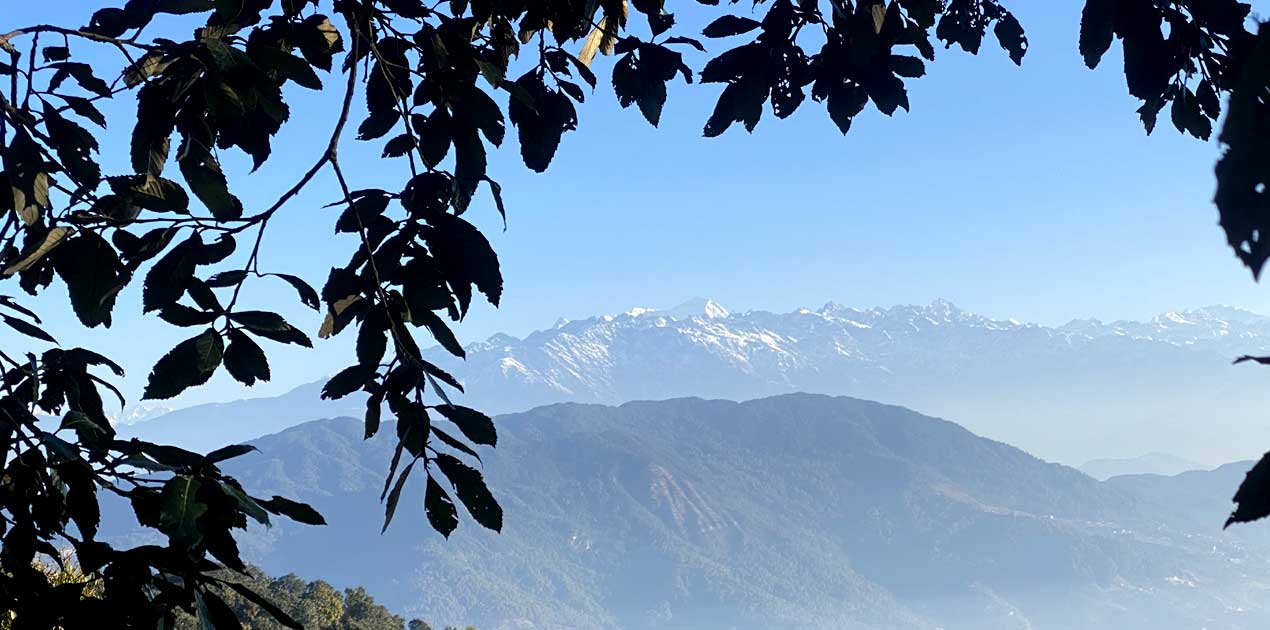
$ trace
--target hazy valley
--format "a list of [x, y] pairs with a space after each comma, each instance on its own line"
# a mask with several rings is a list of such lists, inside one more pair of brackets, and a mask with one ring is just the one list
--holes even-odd
[[392, 609], [430, 619], [489, 628], [741, 629], [774, 627], [934, 629], [939, 628], [1121, 629], [1254, 628], [1270, 622], [1270, 539], [1256, 526], [1222, 533], [1228, 497], [1248, 463], [1177, 477], [1118, 477], [1106, 483], [907, 409], [858, 400], [798, 394], [740, 403], [687, 399], [608, 406], [565, 404], [499, 417], [500, 446], [486, 457], [484, 472], [507, 511], [506, 530], [499, 536], [466, 523], [448, 541], [428, 530], [422, 514], [421, 484], [408, 484], [394, 527], [379, 535], [379, 494], [392, 444], [382, 436], [363, 442], [361, 421], [347, 418], [313, 421], [255, 441], [262, 453], [247, 455], [233, 470], [248, 487], [310, 502], [326, 515], [330, 526], [254, 528], [244, 537], [244, 551], [267, 570], [365, 586]]

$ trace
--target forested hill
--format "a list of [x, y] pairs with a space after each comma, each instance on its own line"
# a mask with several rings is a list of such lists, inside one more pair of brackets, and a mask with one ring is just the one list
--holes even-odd
[[1221, 532], [1222, 512], [1175, 519], [1167, 479], [1143, 493], [1127, 485], [1099, 482], [1073, 469], [1042, 461], [1008, 445], [980, 438], [954, 424], [897, 407], [852, 399], [798, 394], [741, 403], [687, 399], [608, 406], [560, 404], [498, 418], [500, 447], [485, 457], [485, 474], [506, 510], [505, 533], [493, 535], [467, 520], [447, 542], [424, 524], [420, 485], [408, 486], [393, 526], [382, 536], [379, 497], [392, 443], [384, 438], [363, 441], [360, 421], [345, 418], [311, 422], [256, 441], [262, 452], [245, 456], [234, 472], [259, 494], [276, 492], [315, 504], [331, 524], [316, 528], [284, 524], [250, 534], [246, 552], [267, 570], [364, 586], [396, 612], [441, 623], [473, 623], [482, 628], [669, 629], [717, 630], [779, 627], [904, 629], [1171, 630], [1259, 628], [1270, 622], [1270, 599], [1254, 585], [1270, 580], [1267, 548], [1253, 537]]

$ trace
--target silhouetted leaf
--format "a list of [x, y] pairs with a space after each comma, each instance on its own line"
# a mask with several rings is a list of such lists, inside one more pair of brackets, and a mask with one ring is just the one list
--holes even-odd
[[466, 300], [462, 297], [465, 290], [470, 297], [470, 285], [475, 285], [493, 305], [497, 306], [502, 295], [503, 281], [497, 256], [485, 237], [473, 226], [462, 218], [444, 214], [438, 216], [424, 235], [433, 256], [437, 261], [452, 289], [460, 295], [460, 311], [465, 314], [471, 297]]
[[465, 436], [474, 443], [483, 445], [496, 446], [497, 440], [497, 435], [495, 427], [491, 419], [486, 415], [474, 409], [462, 406], [445, 404], [447, 405], [438, 405], [434, 408], [456, 425]]
[[999, 43], [1008, 53], [1011, 59], [1016, 65], [1020, 65], [1028, 49], [1028, 42], [1022, 26], [1011, 13], [1006, 12], [997, 20], [994, 31]]
[[159, 259], [146, 275], [142, 294], [143, 313], [161, 309], [177, 301], [185, 292], [188, 280], [193, 277], [196, 264], [194, 258], [194, 247], [201, 242], [197, 234], [173, 247], [169, 252]]
[[448, 446], [458, 451], [468, 455], [479, 461], [481, 460], [480, 455], [471, 447], [459, 439], [454, 437], [439, 427], [433, 426], [430, 429], [430, 434], [435, 437]]
[[225, 366], [230, 375], [236, 380], [248, 386], [252, 386], [258, 381], [269, 381], [271, 376], [267, 359], [262, 349], [247, 335], [236, 329], [231, 329], [228, 334], [230, 343], [226, 349], [224, 357]]
[[17, 332], [34, 338], [52, 343], [57, 343], [55, 339], [41, 328], [28, 322], [4, 314], [0, 314], [0, 321]]
[[186, 327], [207, 325], [211, 323], [218, 317], [218, 313], [202, 311], [179, 303], [172, 303], [159, 310], [159, 317], [165, 321], [176, 326]]
[[89, 92], [101, 97], [108, 97], [112, 94], [109, 85], [103, 80], [95, 76], [90, 64], [79, 62], [62, 62], [49, 64], [48, 68], [56, 69], [54, 75], [50, 80], [50, 90], [56, 90], [67, 77], [73, 78], [80, 87]]
[[274, 495], [270, 500], [257, 500], [260, 505], [272, 513], [282, 515], [297, 522], [310, 525], [326, 525], [324, 518], [314, 509], [309, 505]]
[[190, 387], [205, 383], [221, 363], [224, 349], [221, 337], [215, 330], [210, 328], [203, 333], [180, 343], [160, 359], [155, 365], [150, 375], [143, 397], [147, 399], [164, 399], [174, 397]]
[[713, 112], [707, 122], [703, 132], [706, 137], [715, 137], [722, 134], [734, 122], [743, 122], [747, 130], [752, 131], [761, 116], [762, 108], [767, 92], [756, 80], [748, 79], [735, 83], [729, 83], [721, 95]]
[[257, 452], [259, 449], [252, 445], [246, 444], [237, 444], [220, 448], [208, 453], [205, 457], [208, 463], [216, 463], [241, 456], [253, 452]]
[[1270, 515], [1270, 453], [1266, 453], [1247, 473], [1244, 480], [1240, 485], [1232, 500], [1238, 505], [1225, 523], [1224, 528], [1232, 524], [1255, 521]]
[[207, 511], [207, 506], [196, 498], [201, 482], [196, 478], [189, 475], [176, 475], [164, 484], [162, 492], [159, 527], [169, 538], [174, 545], [188, 548], [197, 544], [202, 537], [196, 521]]
[[108, 125], [104, 114], [88, 99], [73, 96], [59, 94], [58, 96], [64, 100], [73, 112], [91, 121], [101, 127], [105, 128]]
[[304, 19], [300, 26], [300, 37], [298, 45], [305, 59], [310, 63], [325, 70], [331, 70], [333, 55], [344, 50], [342, 38], [339, 32], [325, 15], [313, 15]]
[[244, 327], [248, 331], [259, 336], [283, 343], [297, 344], [306, 347], [312, 347], [312, 342], [304, 333], [288, 323], [279, 315], [275, 313], [262, 311], [241, 311], [230, 314], [230, 319]]
[[294, 275], [284, 274], [271, 274], [285, 281], [293, 287], [297, 292], [303, 304], [315, 310], [319, 309], [320, 305], [320, 299], [315, 289], [300, 277]]
[[508, 110], [508, 119], [517, 126], [522, 158], [527, 167], [538, 172], [545, 171], [555, 154], [564, 133], [576, 128], [577, 118], [573, 102], [561, 91], [547, 89], [541, 78], [529, 73], [513, 82], [504, 82], [501, 87], [513, 93]]
[[891, 55], [890, 60], [891, 68], [897, 75], [908, 78], [919, 78], [925, 74], [925, 64], [919, 58], [903, 55]]
[[205, 630], [242, 630], [243, 627], [232, 608], [217, 594], [209, 590], [201, 592], [200, 603], [203, 605], [199, 607], [201, 617], [205, 626]]
[[162, 173], [169, 154], [170, 137], [174, 128], [176, 111], [173, 101], [173, 87], [165, 83], [155, 81], [145, 84], [138, 92], [138, 120], [131, 139], [131, 161], [134, 171], [138, 173], [157, 175]]
[[1079, 51], [1088, 67], [1092, 69], [1096, 67], [1111, 45], [1113, 40], [1118, 0], [1086, 0], [1082, 14], [1079, 43]]
[[435, 480], [432, 476], [428, 475], [424, 501], [426, 515], [431, 526], [437, 531], [447, 538], [457, 528], [458, 522], [457, 508], [445, 491]]
[[117, 254], [109, 244], [94, 232], [82, 231], [72, 238], [65, 241], [57, 248], [54, 265], [58, 275], [67, 284], [74, 312], [84, 325], [94, 327], [103, 324], [108, 327], [111, 323], [111, 315], [117, 294], [129, 278], [123, 273]]
[[355, 365], [346, 368], [333, 376], [324, 386], [322, 392], [322, 399], [338, 399], [348, 395], [360, 389], [370, 380], [374, 373], [374, 366]]
[[391, 490], [387, 495], [385, 506], [385, 518], [381, 530], [381, 534], [386, 531], [395, 513], [404, 485], [414, 465], [419, 460], [415, 459], [408, 463], [406, 467], [397, 479]]
[[386, 313], [381, 309], [375, 309], [364, 319], [360, 328], [356, 345], [356, 354], [360, 364], [373, 367], [378, 365], [382, 360], [387, 349], [389, 324]]
[[243, 210], [242, 202], [229, 192], [227, 181], [216, 159], [205, 150], [188, 148], [184, 148], [179, 154], [178, 165], [190, 189], [218, 220], [229, 220], [241, 217]]
[[725, 15], [716, 19], [702, 31], [703, 35], [710, 38], [718, 38], [736, 35], [748, 32], [758, 28], [762, 23], [752, 19], [733, 15]]
[[434, 461], [450, 481], [460, 500], [474, 519], [483, 526], [494, 531], [501, 531], [503, 520], [502, 508], [490, 493], [480, 472], [466, 465], [456, 458], [446, 454], [438, 454]]
[[412, 309], [411, 314], [412, 324], [426, 326], [438, 343], [450, 353], [461, 358], [466, 356], [464, 349], [443, 319], [430, 310], [422, 309], [417, 310]]

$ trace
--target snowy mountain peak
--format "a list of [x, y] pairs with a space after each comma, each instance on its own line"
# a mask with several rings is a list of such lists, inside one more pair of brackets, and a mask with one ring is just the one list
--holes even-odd
[[166, 414], [174, 410], [173, 408], [160, 405], [136, 405], [124, 409], [117, 415], [109, 418], [114, 425], [126, 425], [140, 423]]
[[695, 298], [668, 309], [657, 311], [657, 314], [672, 319], [690, 319], [700, 317], [711, 319], [721, 319], [729, 317], [731, 313], [728, 309], [713, 300], [706, 298]]

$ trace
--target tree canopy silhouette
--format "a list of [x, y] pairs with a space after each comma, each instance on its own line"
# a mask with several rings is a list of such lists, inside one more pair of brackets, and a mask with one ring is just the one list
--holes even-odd
[[[990, 36], [1019, 64], [1029, 44], [1019, 20], [998, 0], [770, 0], [746, 11], [720, 6], [702, 36], [737, 42], [694, 71], [682, 51], [707, 49], [703, 41], [681, 33], [665, 0], [186, 0], [132, 0], [95, 11], [89, 25], [32, 24], [1, 35], [1, 139], [0, 278], [30, 295], [64, 284], [75, 316], [87, 327], [110, 326], [118, 292], [135, 279], [143, 284], [142, 310], [191, 333], [152, 366], [144, 397], [166, 399], [206, 382], [219, 369], [248, 386], [272, 377], [265, 342], [311, 346], [311, 337], [278, 314], [240, 302], [245, 283], [287, 284], [302, 305], [325, 312], [319, 339], [354, 330], [356, 353], [322, 390], [328, 399], [366, 391], [365, 436], [377, 434], [384, 405], [397, 420], [397, 446], [383, 487], [386, 529], [410, 474], [426, 475], [425, 512], [432, 527], [448, 537], [460, 523], [458, 504], [482, 527], [501, 529], [502, 512], [477, 468], [478, 448], [497, 444], [496, 428], [485, 413], [450, 403], [448, 393], [463, 386], [420, 354], [420, 334], [463, 357], [450, 325], [465, 318], [476, 293], [497, 306], [504, 286], [497, 257], [484, 235], [462, 215], [479, 203], [508, 212], [486, 158], [514, 128], [524, 165], [545, 171], [600, 80], [592, 66], [598, 54], [614, 56], [609, 82], [622, 108], [634, 105], [652, 126], [660, 122], [670, 81], [722, 85], [702, 133], [717, 137], [737, 123], [752, 131], [768, 107], [776, 118], [788, 117], [811, 96], [844, 135], [869, 103], [887, 116], [910, 106], [905, 84], [924, 75], [938, 44], [977, 53]], [[3, 475], [0, 479], [0, 608], [13, 612], [13, 628], [88, 628], [110, 618], [120, 628], [170, 627], [177, 608], [198, 616], [206, 627], [240, 628], [225, 593], [257, 603], [290, 628], [299, 624], [242, 582], [223, 579], [222, 568], [246, 572], [231, 531], [279, 516], [321, 525], [321, 515], [289, 499], [255, 497], [217, 466], [251, 449], [235, 444], [207, 454], [117, 437], [106, 416], [103, 394], [123, 398], [109, 379], [124, 368], [92, 350], [60, 346], [13, 290], [0, 297], [0, 324], [32, 339], [31, 348], [2, 350]], [[1265, 181], [1269, 175], [1270, 41], [1248, 29], [1248, 5], [1229, 0], [1088, 0], [1078, 50], [1093, 68], [1117, 38], [1123, 44], [1127, 84], [1149, 133], [1166, 105], [1177, 130], [1207, 139], [1228, 96], [1216, 201], [1232, 248], [1257, 275], [1268, 257]], [[340, 193], [335, 231], [355, 235], [358, 245], [333, 264], [321, 288], [289, 272], [260, 265], [261, 244], [273, 218], [319, 177], [334, 179]], [[221, 166], [236, 153], [257, 169], [273, 158], [273, 138], [289, 120], [317, 115], [288, 106], [295, 90], [317, 90], [339, 105], [325, 146], [280, 198], [244, 200], [234, 193], [245, 174]], [[101, 491], [130, 500], [140, 524], [165, 534], [167, 543], [118, 550], [96, 540]], [[362, 188], [344, 174], [339, 149], [349, 136], [381, 145], [383, 158], [403, 161], [410, 173], [392, 188]], [[52, 583], [32, 564], [39, 554], [55, 559], [69, 545], [85, 571], [102, 578], [99, 598]], [[1270, 514], [1265, 461], [1240, 491], [1236, 522]], [[135, 119], [109, 121], [98, 105], [108, 100], [135, 102]], [[98, 141], [107, 122], [134, 126], [126, 147]], [[154, 20], [189, 38], [142, 37]], [[60, 428], [49, 432], [38, 414], [61, 416]], [[358, 98], [365, 98], [366, 118], [349, 120]]]

